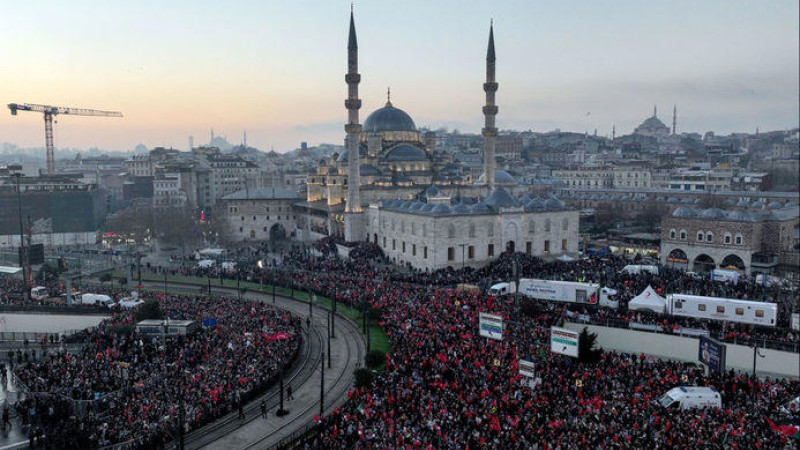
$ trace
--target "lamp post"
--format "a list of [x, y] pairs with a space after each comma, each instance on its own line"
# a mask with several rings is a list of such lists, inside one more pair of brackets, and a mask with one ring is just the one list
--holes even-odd
[[332, 324], [334, 319], [333, 312], [334, 311], [329, 311], [327, 316], [328, 318], [328, 368], [331, 368], [331, 348], [332, 328]]
[[323, 352], [320, 363], [321, 369], [320, 395], [320, 405], [319, 416], [321, 421], [324, 412], [324, 385], [325, 367], [324, 363], [325, 353]]
[[28, 300], [30, 286], [28, 286], [28, 281], [29, 275], [27, 271], [27, 252], [24, 243], [24, 230], [21, 197], [21, 178], [24, 175], [18, 172], [12, 175], [16, 180], [16, 189], [18, 208], [19, 229], [20, 237], [19, 265], [23, 272], [23, 281], [24, 287], [23, 294], [25, 299]]
[[462, 250], [462, 270], [464, 269], [465, 265], [465, 247], [469, 244], [459, 244]]

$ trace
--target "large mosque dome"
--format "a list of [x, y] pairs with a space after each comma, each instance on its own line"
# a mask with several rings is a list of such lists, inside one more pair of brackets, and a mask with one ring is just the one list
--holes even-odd
[[409, 115], [400, 109], [393, 107], [391, 103], [387, 102], [386, 106], [375, 111], [368, 116], [363, 125], [363, 130], [367, 132], [396, 131], [416, 131], [415, 124]]

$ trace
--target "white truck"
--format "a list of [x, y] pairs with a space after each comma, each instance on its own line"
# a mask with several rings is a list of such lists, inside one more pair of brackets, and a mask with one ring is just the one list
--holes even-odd
[[99, 306], [108, 308], [112, 308], [115, 304], [113, 300], [108, 295], [100, 294], [84, 293], [82, 294], [77, 294], [70, 298], [70, 304], [88, 305], [95, 306]]
[[712, 408], [721, 408], [722, 404], [721, 397], [718, 391], [712, 387], [684, 386], [680, 386], [671, 389], [657, 399], [657, 403], [664, 408], [673, 409]]
[[601, 288], [599, 284], [595, 283], [530, 279], [520, 279], [518, 292], [526, 296], [541, 300], [554, 301], [583, 304], [598, 304], [605, 307], [618, 308], [618, 302], [610, 299], [608, 295], [613, 295], [615, 291], [608, 289]]

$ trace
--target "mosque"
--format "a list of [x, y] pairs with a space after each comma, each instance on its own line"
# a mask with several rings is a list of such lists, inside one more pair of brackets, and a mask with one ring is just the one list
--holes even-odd
[[348, 72], [345, 77], [348, 88], [345, 151], [319, 163], [315, 172], [309, 175], [307, 201], [297, 205], [305, 214], [311, 231], [338, 236], [348, 242], [369, 241], [379, 245], [394, 262], [422, 270], [434, 270], [445, 267], [474, 266], [485, 264], [505, 250], [521, 251], [540, 256], [575, 254], [578, 249], [578, 212], [555, 198], [525, 197], [525, 186], [519, 184], [509, 173], [495, 168], [496, 114], [495, 94], [499, 86], [495, 79], [495, 52], [493, 30], [491, 25], [486, 58], [486, 69], [484, 119], [484, 156], [483, 173], [476, 181], [470, 172], [446, 156], [435, 151], [435, 136], [432, 132], [420, 133], [410, 115], [393, 105], [388, 91], [386, 106], [371, 113], [362, 124], [358, 123], [361, 100], [357, 97], [361, 76], [358, 72], [358, 49], [354, 18], [351, 11], [348, 45]]

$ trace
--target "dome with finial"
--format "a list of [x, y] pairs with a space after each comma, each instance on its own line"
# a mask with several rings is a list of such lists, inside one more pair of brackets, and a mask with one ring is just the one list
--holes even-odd
[[384, 107], [375, 111], [368, 116], [363, 125], [363, 130], [367, 132], [396, 131], [417, 131], [414, 123], [410, 116], [402, 110], [394, 107], [391, 102], [390, 97], [390, 90], [387, 93], [387, 101]]

